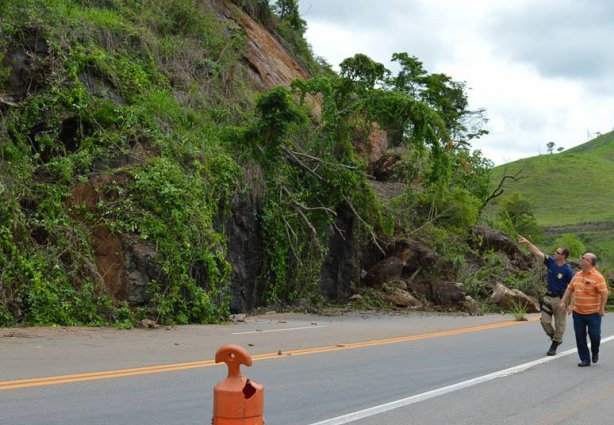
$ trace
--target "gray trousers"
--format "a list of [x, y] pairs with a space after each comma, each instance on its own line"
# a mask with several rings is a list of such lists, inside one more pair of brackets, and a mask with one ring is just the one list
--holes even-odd
[[[561, 299], [560, 297], [556, 297], [544, 296], [543, 302], [552, 309], [552, 315], [542, 309], [541, 316], [541, 325], [548, 336], [554, 341], [561, 343], [562, 341], [566, 326], [566, 318], [567, 314], [566, 309], [559, 306]], [[554, 326], [553, 323], [553, 318], [554, 320]]]

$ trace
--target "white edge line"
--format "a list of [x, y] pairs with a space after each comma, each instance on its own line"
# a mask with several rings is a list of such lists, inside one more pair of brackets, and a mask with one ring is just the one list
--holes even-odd
[[244, 332], [232, 333], [232, 335], [240, 335], [260, 333], [281, 332], [285, 331], [300, 330], [311, 329], [327, 327], [327, 325], [311, 325], [313, 326], [298, 327], [292, 328], [278, 329], [264, 330], [260, 330]]
[[[380, 405], [348, 414], [311, 424], [309, 425], [341, 425], [393, 410], [449, 393], [499, 378], [509, 376], [526, 370], [535, 366], [553, 361], [557, 359], [577, 352], [576, 347], [560, 353], [555, 356], [544, 357], [539, 359], [489, 374], [451, 385]], [[614, 335], [601, 340], [601, 344], [613, 340], [614, 340]]]

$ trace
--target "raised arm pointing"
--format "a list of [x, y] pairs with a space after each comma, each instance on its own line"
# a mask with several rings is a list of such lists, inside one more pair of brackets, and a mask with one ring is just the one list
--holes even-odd
[[544, 260], [545, 256], [545, 254], [541, 251], [527, 239], [519, 234], [519, 240], [518, 238], [519, 243], [520, 243], [527, 246], [533, 254], [541, 260]]

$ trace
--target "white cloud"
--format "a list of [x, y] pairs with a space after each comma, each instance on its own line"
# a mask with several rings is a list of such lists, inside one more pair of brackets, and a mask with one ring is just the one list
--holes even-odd
[[614, 6], [605, 0], [475, 0], [382, 0], [375, 2], [368, 0], [300, 0], [301, 14], [308, 24], [307, 38], [315, 53], [334, 65], [357, 53], [363, 53], [393, 69], [389, 61], [394, 52], [406, 52], [419, 58], [429, 72], [442, 72], [467, 83], [472, 108], [485, 108], [489, 118], [488, 129], [492, 132], [473, 144], [497, 164], [545, 152], [546, 143], [551, 141], [567, 149], [587, 141], [587, 133], [606, 132], [614, 128], [614, 74], [610, 71], [614, 65], [614, 56], [609, 45], [614, 36]]

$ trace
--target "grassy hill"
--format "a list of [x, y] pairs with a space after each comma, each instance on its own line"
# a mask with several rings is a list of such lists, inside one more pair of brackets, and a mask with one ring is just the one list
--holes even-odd
[[513, 175], [522, 169], [518, 180], [507, 179], [503, 187], [504, 195], [519, 191], [528, 199], [533, 207], [538, 224], [544, 227], [547, 236], [551, 240], [564, 233], [577, 233], [589, 249], [601, 253], [602, 257], [614, 257], [614, 210], [612, 206], [614, 202], [614, 131], [600, 136], [586, 143], [558, 154], [549, 154], [523, 159], [496, 167], [493, 171], [492, 178], [493, 184], [498, 184], [503, 175]]

